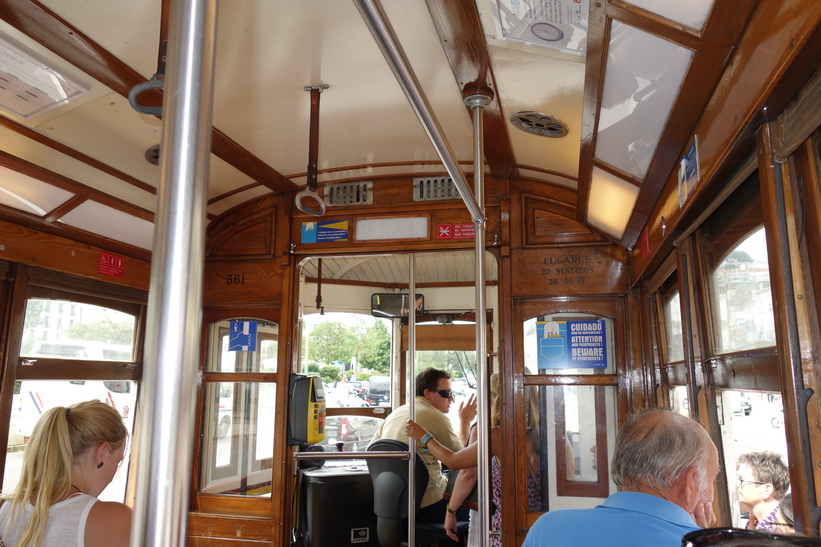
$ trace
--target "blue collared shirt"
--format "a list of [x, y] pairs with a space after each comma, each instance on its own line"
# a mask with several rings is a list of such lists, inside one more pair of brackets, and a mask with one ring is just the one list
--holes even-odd
[[599, 546], [618, 547], [639, 546], [680, 547], [682, 535], [700, 529], [687, 512], [676, 504], [655, 496], [634, 492], [617, 492], [606, 499], [604, 503], [591, 509], [575, 509], [551, 511], [541, 516], [534, 524], [527, 535], [523, 547], [555, 547], [574, 546], [595, 547]]

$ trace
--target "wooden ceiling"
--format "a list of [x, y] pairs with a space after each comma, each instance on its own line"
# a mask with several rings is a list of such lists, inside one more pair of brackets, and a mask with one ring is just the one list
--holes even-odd
[[[382, 4], [461, 167], [470, 174], [473, 148], [470, 112], [461, 98], [479, 88], [491, 90], [494, 100], [485, 111], [484, 138], [486, 168], [496, 181], [512, 183], [531, 178], [578, 191], [577, 219], [586, 223], [593, 165], [638, 186], [638, 198], [622, 237], [611, 239], [631, 249], [725, 71], [732, 69], [733, 52], [760, 3], [756, 0], [716, 2], [702, 30], [695, 30], [620, 0], [589, 2], [587, 56], [504, 42], [492, 27], [492, 0], [428, 0], [424, 3], [385, 0]], [[292, 193], [305, 185], [308, 154], [309, 98], [304, 86], [329, 84], [322, 97], [318, 163], [321, 182], [370, 178], [400, 175], [443, 173], [440, 161], [353, 3], [339, 0], [291, 1], [219, 3], [208, 213], [211, 220], [234, 206], [268, 194]], [[168, 0], [0, 0], [0, 33], [62, 69], [92, 89], [88, 97], [27, 120], [7, 114], [0, 117], [0, 136], [4, 143], [0, 165], [75, 192], [75, 198], [33, 220], [52, 227], [64, 215], [87, 200], [96, 200], [141, 219], [152, 220], [160, 170], [144, 160], [146, 150], [160, 141], [160, 120], [131, 110], [126, 99], [130, 89], [162, 71]], [[692, 61], [644, 180], [637, 180], [595, 157], [596, 137], [611, 24], [615, 20], [693, 51]], [[519, 109], [545, 112], [562, 120], [569, 128], [568, 137], [550, 140], [519, 131], [508, 121]], [[161, 91], [140, 94], [142, 104], [161, 105]]]

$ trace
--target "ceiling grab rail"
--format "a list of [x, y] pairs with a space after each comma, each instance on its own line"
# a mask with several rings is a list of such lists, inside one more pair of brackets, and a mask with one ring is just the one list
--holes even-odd
[[[304, 213], [319, 217], [323, 216], [327, 207], [317, 192], [318, 164], [319, 115], [320, 95], [322, 91], [329, 88], [328, 83], [315, 86], [307, 86], [302, 89], [310, 92], [311, 105], [310, 114], [309, 147], [309, 162], [307, 168], [307, 181], [306, 188], [295, 195], [295, 207]], [[309, 198], [317, 202], [318, 208], [314, 208], [303, 205], [302, 199]]]
[[[489, 480], [487, 425], [488, 393], [486, 335], [485, 272], [485, 217], [483, 205], [478, 204], [457, 163], [414, 73], [378, 0], [354, 0], [366, 24], [370, 30], [438, 154], [447, 171], [457, 188], [475, 224], [476, 296], [476, 334], [479, 417], [479, 459], [478, 463], [480, 512], [480, 545], [487, 545], [490, 502], [487, 487]], [[474, 179], [477, 194], [483, 200], [483, 173], [482, 109], [490, 102], [492, 95], [483, 88], [480, 92], [465, 95], [465, 102], [472, 110], [474, 121], [474, 141], [476, 145]], [[409, 539], [413, 531], [414, 525], [409, 517]]]

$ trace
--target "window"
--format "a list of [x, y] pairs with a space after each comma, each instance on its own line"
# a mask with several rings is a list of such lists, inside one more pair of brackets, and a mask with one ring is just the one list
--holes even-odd
[[778, 453], [788, 466], [787, 444], [784, 427], [782, 400], [780, 394], [748, 391], [725, 390], [717, 392], [722, 411], [721, 430], [724, 449], [724, 460], [728, 469], [726, 473], [728, 489], [730, 496], [733, 526], [744, 527], [749, 509], [739, 503], [737, 474], [735, 472], [735, 462], [744, 453], [766, 451]]
[[[17, 377], [14, 386], [5, 471], [3, 478], [3, 492], [11, 492], [19, 480], [26, 444], [37, 421], [44, 412], [51, 408], [96, 399], [113, 406], [122, 416], [129, 433], [133, 433], [133, 421], [138, 395], [137, 370], [134, 362], [136, 331], [141, 305], [113, 301], [55, 290], [46, 290], [31, 286], [26, 309]], [[129, 465], [122, 465], [99, 499], [124, 502]], [[130, 448], [130, 442], [126, 446], [125, 461], [129, 460]]]
[[274, 428], [276, 389], [274, 374], [277, 370], [278, 327], [275, 323], [259, 320], [240, 319], [235, 321], [222, 321], [211, 324], [208, 330], [208, 353], [204, 378], [204, 430], [200, 492], [247, 496], [263, 496], [271, 494], [272, 466], [275, 435]]
[[[365, 451], [383, 418], [373, 416], [375, 409], [391, 406], [391, 321], [361, 314], [336, 312], [323, 314], [303, 315], [302, 360], [301, 373], [320, 376], [323, 382], [327, 415], [325, 419], [325, 438], [318, 444], [328, 451]], [[341, 461], [340, 465], [347, 464], [351, 461]]]
[[684, 357], [683, 348], [683, 334], [682, 327], [680, 295], [678, 290], [672, 290], [667, 293], [662, 295], [663, 301], [664, 325], [666, 340], [666, 357], [665, 362], [668, 363], [683, 361]]
[[718, 329], [716, 340], [716, 353], [726, 353], [775, 345], [775, 333], [766, 244], [764, 227], [760, 227], [732, 248], [712, 272], [712, 291]]

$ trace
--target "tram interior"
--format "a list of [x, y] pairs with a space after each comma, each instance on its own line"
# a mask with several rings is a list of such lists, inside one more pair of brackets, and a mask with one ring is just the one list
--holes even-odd
[[[798, 533], [819, 536], [821, 487], [821, 326], [821, 3], [798, 0], [425, 0], [216, 1], [210, 0], [0, 0], [0, 425], [2, 494], [17, 484], [35, 421], [46, 409], [92, 398], [116, 407], [132, 434], [125, 461], [101, 497], [135, 506], [139, 531], [181, 530], [180, 544], [205, 546], [377, 544], [353, 533], [369, 502], [365, 464], [326, 455], [365, 450], [377, 423], [408, 398], [408, 378], [427, 365], [449, 370], [457, 404], [476, 394], [486, 415], [490, 395], [480, 388], [493, 372], [500, 374], [502, 490], [502, 545], [520, 545], [540, 514], [558, 509], [591, 507], [616, 490], [609, 467], [619, 426], [636, 410], [661, 405], [693, 418], [707, 430], [722, 456], [713, 509], [722, 527], [745, 527], [750, 509], [740, 498], [735, 461], [748, 451], [774, 451], [788, 464]], [[325, 399], [324, 437], [291, 444], [292, 381], [300, 373], [314, 378]], [[486, 355], [477, 355], [477, 285], [485, 284]], [[340, 537], [321, 536], [344, 505], [354, 513]], [[152, 485], [165, 484], [177, 511], [151, 512], [163, 494]], [[570, 349], [568, 329], [580, 329], [586, 345]], [[299, 458], [320, 446], [327, 457]]]

